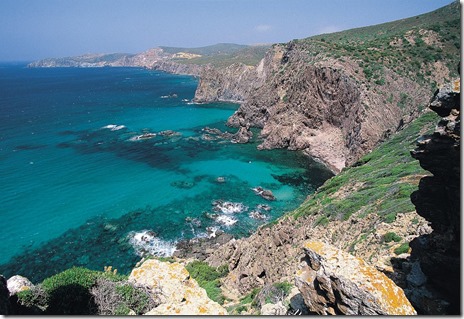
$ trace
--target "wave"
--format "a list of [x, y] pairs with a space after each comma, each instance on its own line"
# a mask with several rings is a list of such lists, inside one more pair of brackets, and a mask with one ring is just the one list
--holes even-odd
[[213, 207], [213, 211], [217, 212], [221, 212], [225, 214], [227, 214], [240, 213], [248, 210], [248, 206], [246, 206], [242, 203], [238, 202], [233, 202], [218, 200], [216, 200], [212, 202]]
[[144, 230], [137, 232], [133, 231], [128, 234], [129, 242], [133, 247], [139, 256], [144, 256], [147, 254], [156, 256], [161, 257], [168, 257], [173, 255], [176, 250], [176, 246], [177, 242], [173, 241], [166, 241], [158, 238], [154, 232], [150, 230]]
[[219, 215], [215, 220], [219, 223], [225, 226], [231, 226], [235, 224], [238, 220], [232, 217], [225, 215]]

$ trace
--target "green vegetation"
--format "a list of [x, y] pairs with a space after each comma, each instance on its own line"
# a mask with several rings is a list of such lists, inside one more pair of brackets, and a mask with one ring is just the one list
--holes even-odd
[[[414, 211], [414, 207], [410, 200], [410, 194], [417, 189], [418, 179], [425, 173], [417, 161], [411, 157], [410, 150], [414, 148], [416, 139], [426, 131], [433, 129], [439, 117], [434, 112], [427, 112], [391, 138], [363, 157], [351, 167], [346, 168], [338, 175], [325, 182], [311, 197], [292, 213], [295, 219], [310, 215], [317, 215], [316, 224], [326, 225], [332, 220], [346, 220], [355, 213], [360, 219], [369, 214], [377, 214], [382, 221], [390, 223], [395, 220], [397, 213], [404, 213]], [[342, 188], [349, 191], [344, 197], [336, 196], [336, 193]]]
[[407, 253], [408, 252], [410, 247], [409, 244], [410, 243], [405, 243], [401, 244], [398, 248], [397, 247], [394, 251], [395, 254], [398, 255], [405, 253]]
[[114, 272], [107, 271], [101, 272], [79, 267], [74, 267], [46, 279], [31, 289], [18, 293], [19, 307], [19, 314], [75, 315], [93, 315], [97, 314], [110, 315], [127, 315], [131, 309], [137, 314], [141, 314], [157, 304], [145, 289], [135, 287], [127, 281], [127, 277], [118, 275]]
[[210, 64], [217, 67], [226, 67], [235, 63], [242, 63], [246, 65], [254, 66], [257, 65], [264, 56], [270, 46], [268, 45], [251, 45], [253, 46], [224, 43], [198, 48], [185, 48], [161, 47], [165, 52], [173, 54], [182, 52], [201, 55], [202, 56], [190, 59], [174, 59], [173, 61], [184, 64], [197, 64], [199, 65]]
[[220, 278], [225, 277], [228, 273], [228, 265], [223, 265], [217, 268], [209, 266], [206, 262], [200, 261], [194, 261], [186, 265], [186, 269], [187, 269], [191, 277], [197, 281], [200, 286], [205, 289], [207, 294], [209, 298], [219, 303], [220, 304], [224, 304], [225, 298], [222, 294], [220, 286]]
[[401, 241], [402, 238], [395, 233], [393, 232], [389, 232], [384, 235], [384, 242], [388, 243], [394, 241], [394, 242], [398, 242]]
[[294, 285], [290, 283], [285, 281], [286, 282], [277, 282], [272, 284], [268, 284], [261, 288], [254, 288], [251, 292], [240, 299], [240, 303], [236, 305], [229, 307], [228, 310], [229, 314], [233, 315], [236, 314], [240, 314], [245, 311], [250, 314], [259, 314], [259, 311], [264, 304], [271, 303], [277, 303], [284, 300], [289, 294]]
[[432, 12], [410, 18], [377, 25], [354, 29], [328, 34], [324, 34], [294, 41], [306, 49], [309, 57], [319, 56], [318, 60], [325, 56], [329, 56], [338, 59], [348, 57], [357, 62], [363, 70], [366, 80], [379, 85], [385, 85], [384, 69], [388, 68], [398, 74], [409, 78], [422, 84], [433, 83], [432, 73], [435, 69], [434, 62], [443, 61], [451, 71], [447, 78], [457, 77], [457, 66], [460, 60], [460, 3], [456, 1], [449, 5]]

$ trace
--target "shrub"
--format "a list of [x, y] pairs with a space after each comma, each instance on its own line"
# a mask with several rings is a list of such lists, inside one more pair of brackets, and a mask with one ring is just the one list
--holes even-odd
[[157, 294], [153, 294], [147, 289], [143, 287], [136, 287], [127, 282], [116, 282], [110, 281], [104, 278], [99, 278], [96, 285], [91, 290], [92, 295], [98, 308], [98, 315], [127, 315], [131, 309], [137, 314], [142, 314], [157, 306], [160, 302]]
[[227, 275], [228, 271], [228, 266], [226, 265], [221, 266], [216, 269], [216, 268], [209, 266], [206, 262], [200, 261], [194, 261], [186, 265], [186, 269], [187, 269], [191, 277], [197, 281], [200, 286], [206, 290], [208, 297], [217, 302], [223, 304], [225, 299], [221, 292], [219, 279]]
[[260, 293], [261, 289], [259, 288], [254, 288], [251, 292], [241, 299], [240, 302], [242, 304], [250, 304], [251, 302], [252, 306], [254, 302], [257, 295]]
[[17, 310], [19, 315], [28, 314], [39, 314], [46, 310], [48, 306], [48, 295], [40, 284], [27, 290], [21, 291], [17, 293], [18, 303], [21, 306]]
[[396, 255], [400, 255], [401, 254], [406, 253], [408, 252], [410, 247], [409, 244], [410, 243], [404, 243], [402, 244], [394, 250], [394, 252]]
[[259, 307], [261, 307], [267, 303], [278, 303], [279, 301], [283, 301], [290, 291], [293, 286], [290, 282], [281, 282], [279, 283], [275, 283], [271, 285], [267, 285], [262, 288], [259, 292], [254, 299], [254, 304]]
[[95, 284], [97, 277], [97, 272], [87, 269], [78, 267], [74, 267], [44, 280], [42, 284], [49, 297], [49, 305], [47, 312], [52, 314], [73, 315], [78, 314], [80, 315], [95, 314], [96, 306], [90, 293], [90, 288]]
[[388, 232], [383, 236], [384, 242], [388, 243], [389, 242], [393, 242], [391, 241], [397, 242], [401, 241], [402, 238], [395, 233], [393, 232]]

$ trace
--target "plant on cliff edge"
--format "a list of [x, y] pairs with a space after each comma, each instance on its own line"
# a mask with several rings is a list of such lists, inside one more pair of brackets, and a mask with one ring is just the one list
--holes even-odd
[[220, 278], [226, 276], [228, 272], [228, 266], [224, 265], [216, 268], [209, 266], [206, 262], [200, 261], [194, 261], [186, 265], [186, 268], [192, 278], [198, 282], [199, 286], [205, 289], [207, 294], [209, 298], [219, 303], [220, 304], [224, 304], [225, 298], [222, 294], [220, 287]]

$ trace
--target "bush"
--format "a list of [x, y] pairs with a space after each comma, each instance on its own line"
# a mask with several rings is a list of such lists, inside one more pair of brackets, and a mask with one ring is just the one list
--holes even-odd
[[92, 295], [98, 308], [98, 315], [128, 315], [129, 311], [132, 310], [138, 315], [142, 314], [157, 306], [160, 302], [157, 294], [153, 295], [149, 290], [143, 287], [136, 287], [127, 282], [116, 282], [110, 281], [104, 278], [99, 278], [96, 285], [91, 290]]
[[200, 261], [194, 261], [186, 265], [186, 268], [192, 278], [196, 280], [200, 286], [206, 290], [208, 297], [222, 305], [225, 299], [221, 292], [219, 279], [227, 275], [228, 271], [228, 266], [226, 265], [221, 266], [216, 269], [216, 268], [209, 266], [206, 262]]
[[48, 305], [48, 295], [40, 284], [35, 286], [30, 289], [18, 292], [17, 294], [19, 309], [18, 307], [17, 311], [19, 315], [38, 314], [43, 313], [46, 309]]
[[393, 232], [388, 232], [383, 236], [384, 242], [388, 243], [394, 241], [394, 242], [398, 242], [401, 241], [402, 238], [395, 233]]
[[406, 253], [408, 252], [410, 247], [409, 244], [410, 243], [404, 243], [402, 244], [394, 250], [394, 252], [396, 255], [400, 255], [401, 254]]
[[97, 272], [87, 269], [78, 267], [74, 267], [44, 280], [42, 284], [44, 289], [49, 297], [49, 304], [47, 312], [52, 314], [71, 315], [82, 315], [95, 314], [96, 306], [90, 293], [90, 288], [96, 283], [97, 277]]
[[101, 272], [79, 267], [73, 267], [46, 279], [42, 282], [41, 286], [47, 297], [47, 304], [46, 314], [73, 315], [81, 315], [96, 314], [98, 308], [91, 293], [91, 289], [97, 282], [98, 278], [103, 278], [109, 281], [115, 282], [125, 280], [124, 276], [117, 275], [116, 272]]
[[290, 291], [293, 286], [290, 282], [282, 282], [280, 283], [275, 283], [271, 285], [267, 285], [262, 288], [256, 296], [252, 305], [254, 304], [259, 307], [261, 307], [267, 303], [272, 303], [274, 304], [284, 300], [288, 295]]

